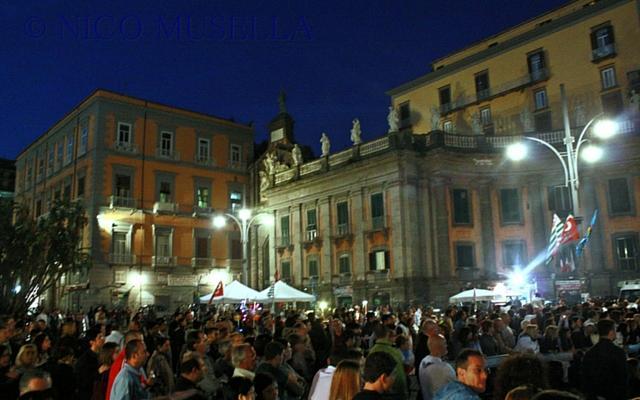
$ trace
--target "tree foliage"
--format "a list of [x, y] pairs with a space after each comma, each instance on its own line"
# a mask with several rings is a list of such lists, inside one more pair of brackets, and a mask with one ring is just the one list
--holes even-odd
[[33, 302], [55, 286], [63, 275], [88, 264], [89, 256], [80, 249], [82, 230], [86, 223], [85, 211], [81, 204], [58, 201], [53, 202], [48, 213], [38, 218], [33, 217], [26, 206], [8, 201], [1, 201], [0, 206], [0, 314], [24, 313]]

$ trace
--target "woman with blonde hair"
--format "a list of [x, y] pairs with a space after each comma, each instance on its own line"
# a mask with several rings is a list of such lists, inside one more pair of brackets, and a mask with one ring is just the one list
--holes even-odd
[[36, 345], [32, 344], [24, 344], [20, 349], [17, 355], [15, 363], [17, 372], [21, 374], [28, 370], [34, 369], [36, 367], [36, 363], [38, 359], [38, 351]]
[[357, 393], [361, 391], [361, 383], [360, 364], [356, 361], [347, 359], [340, 362], [337, 366], [332, 378], [329, 399], [332, 400], [351, 400]]
[[554, 325], [548, 325], [545, 330], [543, 337], [539, 341], [540, 352], [545, 354], [548, 353], [556, 353], [560, 351], [560, 347], [559, 330], [558, 326]]
[[516, 345], [514, 349], [515, 352], [528, 352], [536, 354], [539, 353], [539, 345], [537, 341], [538, 337], [538, 326], [534, 324], [528, 324], [524, 329], [524, 331], [518, 340]]

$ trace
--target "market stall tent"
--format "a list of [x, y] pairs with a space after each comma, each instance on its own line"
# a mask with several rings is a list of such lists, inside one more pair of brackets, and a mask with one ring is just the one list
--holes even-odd
[[259, 293], [258, 301], [265, 302], [312, 302], [316, 300], [315, 296], [304, 292], [294, 288], [282, 281], [277, 281], [271, 286], [265, 289]]
[[[241, 303], [246, 300], [249, 301], [253, 301], [257, 299], [259, 295], [259, 292], [243, 284], [236, 280], [224, 286], [224, 292], [222, 296], [214, 297], [211, 302], [215, 304], [224, 303]], [[200, 303], [209, 303], [213, 293], [200, 297]]]

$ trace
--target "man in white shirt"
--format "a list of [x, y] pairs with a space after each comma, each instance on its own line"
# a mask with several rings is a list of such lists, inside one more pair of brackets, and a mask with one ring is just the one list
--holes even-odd
[[433, 399], [435, 393], [450, 382], [456, 380], [456, 374], [452, 366], [441, 359], [447, 354], [447, 346], [446, 339], [440, 334], [429, 338], [428, 345], [430, 354], [421, 361], [419, 369], [419, 377], [423, 400], [429, 400]]

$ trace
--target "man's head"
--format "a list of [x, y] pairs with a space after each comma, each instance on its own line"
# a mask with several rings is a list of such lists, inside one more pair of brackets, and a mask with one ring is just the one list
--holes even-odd
[[200, 354], [200, 355], [204, 355], [207, 351], [208, 343], [207, 345], [206, 337], [202, 331], [192, 330], [187, 333], [186, 344], [188, 350], [196, 352]]
[[168, 354], [171, 350], [170, 344], [170, 340], [167, 336], [157, 335], [155, 338], [156, 350], [163, 353]]
[[447, 354], [447, 343], [445, 337], [439, 334], [438, 335], [430, 337], [427, 344], [431, 355], [435, 357], [442, 357]]
[[134, 339], [127, 343], [125, 347], [125, 358], [127, 363], [136, 369], [142, 367], [146, 361], [147, 357], [147, 353], [144, 341], [138, 339]]
[[183, 377], [191, 382], [196, 383], [202, 380], [204, 376], [205, 368], [204, 362], [202, 360], [199, 356], [195, 356], [183, 361], [180, 366], [180, 372]]
[[597, 326], [598, 335], [602, 338], [606, 338], [611, 340], [615, 340], [616, 336], [615, 329], [615, 322], [612, 320], [603, 320], [598, 321]]
[[389, 325], [379, 324], [374, 327], [374, 334], [377, 340], [382, 339], [388, 339], [392, 332], [392, 330]]
[[138, 340], [142, 341], [144, 336], [141, 332], [137, 331], [127, 331], [124, 336], [124, 343], [125, 345], [131, 341], [134, 340]]
[[439, 334], [439, 328], [437, 324], [434, 320], [430, 319], [426, 319], [422, 324], [421, 330], [423, 334], [430, 337], [435, 336]]
[[104, 344], [105, 343], [105, 339], [104, 335], [99, 327], [93, 327], [87, 331], [86, 335], [86, 339], [88, 340], [90, 348], [93, 352], [98, 353]]
[[275, 366], [279, 366], [283, 363], [283, 358], [284, 346], [280, 343], [275, 341], [271, 341], [265, 346], [264, 353], [264, 357], [265, 361]]
[[19, 382], [19, 392], [21, 397], [28, 393], [42, 392], [49, 391], [52, 386], [52, 381], [50, 375], [46, 372], [37, 369], [29, 370], [23, 374]]
[[256, 355], [255, 351], [251, 345], [247, 343], [244, 343], [233, 347], [231, 353], [231, 357], [232, 365], [237, 368], [241, 368], [247, 370], [254, 370], [256, 363]]
[[486, 386], [486, 382], [488, 374], [485, 368], [485, 360], [483, 355], [479, 351], [470, 349], [465, 349], [457, 356], [455, 364], [457, 377], [459, 381], [478, 393], [484, 393]]
[[392, 374], [396, 366], [396, 362], [390, 354], [383, 352], [375, 352], [368, 355], [365, 362], [363, 377], [365, 381], [365, 388], [382, 393], [389, 391], [394, 382], [394, 378]]

